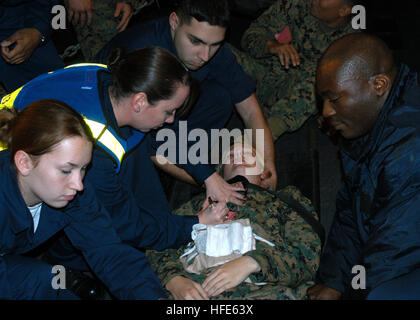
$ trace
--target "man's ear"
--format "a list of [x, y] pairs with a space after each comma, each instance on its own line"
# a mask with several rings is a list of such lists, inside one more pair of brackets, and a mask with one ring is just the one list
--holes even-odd
[[25, 176], [29, 175], [31, 171], [34, 167], [34, 163], [31, 157], [25, 152], [21, 150], [19, 150], [15, 153], [14, 157], [14, 161], [16, 168], [21, 175]]
[[169, 17], [169, 22], [171, 29], [172, 33], [179, 25], [179, 18], [176, 12], [172, 12]]
[[136, 113], [140, 113], [144, 109], [147, 104], [147, 94], [143, 92], [139, 92], [135, 94], [134, 94], [131, 99], [131, 105], [132, 111]]
[[371, 79], [374, 91], [376, 92], [377, 96], [382, 96], [391, 89], [391, 80], [389, 76], [385, 74], [378, 74], [372, 79]]

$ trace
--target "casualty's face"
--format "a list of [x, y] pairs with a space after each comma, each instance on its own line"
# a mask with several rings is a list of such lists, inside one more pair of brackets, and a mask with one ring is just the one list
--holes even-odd
[[190, 91], [190, 87], [180, 83], [173, 97], [167, 100], [161, 100], [153, 105], [150, 104], [146, 101], [144, 106], [138, 114], [133, 127], [142, 132], [147, 132], [153, 129], [158, 129], [166, 123], [173, 123], [175, 118], [175, 113], [177, 109], [183, 105], [186, 100], [188, 96]]
[[75, 197], [77, 193], [83, 190], [83, 185], [82, 181], [85, 175], [86, 168], [91, 161], [92, 151], [92, 143], [81, 137], [71, 137], [63, 140], [50, 152], [37, 157], [35, 166], [32, 167], [30, 173], [24, 180], [27, 185], [24, 194], [24, 198], [28, 206], [43, 202], [54, 208], [61, 208], [65, 206]]
[[214, 56], [223, 43], [225, 38], [226, 28], [224, 27], [211, 25], [207, 22], [199, 22], [193, 17], [190, 24], [180, 24], [175, 12], [170, 15], [171, 30], [174, 43], [178, 57], [187, 68], [191, 70], [198, 70]]
[[[260, 159], [258, 159], [256, 152], [254, 148], [248, 145], [238, 144], [234, 144], [230, 150], [229, 154], [223, 158], [223, 163], [225, 163], [223, 167], [223, 176], [226, 181], [239, 175], [246, 177], [248, 181], [254, 184], [259, 185], [261, 182], [261, 178], [260, 174], [263, 172], [263, 166]], [[228, 155], [229, 159], [224, 159]]]

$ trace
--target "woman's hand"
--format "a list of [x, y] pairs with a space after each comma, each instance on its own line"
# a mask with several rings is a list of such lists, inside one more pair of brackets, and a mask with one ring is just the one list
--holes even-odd
[[226, 263], [223, 265], [215, 269], [209, 274], [205, 280], [202, 285], [203, 289], [207, 292], [208, 296], [216, 296], [229, 289], [237, 286], [241, 283], [252, 273], [260, 271], [260, 266], [253, 258], [246, 256], [241, 257]]

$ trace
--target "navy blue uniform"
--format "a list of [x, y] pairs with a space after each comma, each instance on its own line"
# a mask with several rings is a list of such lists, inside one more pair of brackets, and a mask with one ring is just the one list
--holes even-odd
[[[420, 91], [416, 73], [410, 73], [408, 67], [402, 66], [399, 71], [386, 102], [383, 107], [373, 130], [370, 134], [343, 145], [342, 156], [345, 179], [337, 198], [337, 210], [326, 247], [322, 256], [317, 282], [342, 292], [350, 289], [353, 277], [352, 268], [357, 265], [365, 266], [367, 292], [399, 277], [413, 273], [417, 278], [417, 298], [420, 298], [419, 282], [420, 252], [420, 160]], [[396, 296], [403, 297], [404, 288], [395, 284]], [[373, 297], [385, 297], [378, 292]]]
[[[19, 110], [33, 102], [45, 98], [61, 100], [89, 119], [97, 121], [104, 121], [106, 125], [122, 143], [128, 142], [127, 150], [120, 163], [115, 160], [105, 148], [96, 145], [93, 152], [92, 163], [87, 172], [85, 180], [91, 184], [95, 191], [97, 198], [110, 214], [114, 226], [120, 238], [125, 242], [139, 248], [152, 248], [160, 250], [170, 247], [177, 247], [191, 240], [192, 226], [199, 221], [197, 217], [183, 217], [172, 214], [155, 169], [150, 157], [150, 144], [141, 142], [141, 133], [128, 127], [118, 128], [117, 124], [108, 95], [108, 89], [111, 82], [111, 75], [105, 67], [90, 66], [74, 66], [70, 68], [59, 70], [51, 74], [39, 76], [21, 89], [13, 100], [5, 96], [3, 103], [14, 106]], [[53, 245], [49, 253], [51, 261], [81, 270], [86, 270], [87, 266], [84, 262], [81, 255], [76, 252], [65, 237], [61, 237], [58, 242]]]
[[[243, 101], [252, 95], [255, 90], [255, 81], [248, 76], [237, 62], [235, 57], [226, 44], [222, 45], [213, 58], [206, 64], [198, 70], [190, 72], [193, 77], [200, 81], [200, 96], [192, 112], [188, 117], [188, 132], [196, 128], [203, 128], [210, 136], [210, 129], [222, 129], [227, 122], [233, 110], [233, 105]], [[99, 53], [98, 60], [102, 63], [106, 63], [107, 58], [113, 48], [123, 47], [127, 53], [141, 47], [156, 46], [164, 48], [177, 55], [170, 31], [170, 27], [168, 17], [134, 26], [116, 35]], [[180, 164], [200, 185], [215, 171], [211, 166], [204, 164], [193, 165], [189, 164]], [[179, 124], [176, 120], [174, 124], [164, 127], [178, 132]], [[160, 144], [153, 139], [153, 148], [157, 149]]]
[[16, 170], [10, 166], [10, 155], [8, 151], [1, 151], [0, 156], [0, 205], [1, 209], [0, 222], [0, 299], [43, 299], [72, 298], [71, 293], [58, 291], [52, 288], [52, 267], [41, 261], [23, 256], [49, 239], [62, 229], [76, 248], [80, 250], [93, 271], [108, 287], [115, 296], [121, 299], [155, 299], [166, 297], [159, 280], [151, 270], [143, 253], [132, 247], [123, 243], [115, 231], [111, 219], [101, 205], [97, 202], [94, 190], [89, 183], [85, 183], [84, 191], [79, 195], [63, 209], [55, 209], [43, 204], [37, 229], [35, 233], [33, 219], [21, 195], [17, 182]]
[[46, 0], [36, 0], [32, 1], [24, 0], [4, 0], [0, 2], [0, 42], [6, 39], [17, 31], [23, 28], [36, 28], [45, 38], [46, 42], [38, 46], [28, 60], [20, 64], [14, 65], [9, 64], [0, 56], [0, 80], [4, 85], [8, 92], [13, 91], [38, 75], [63, 67], [64, 63], [58, 55], [55, 47], [50, 38], [52, 31], [51, 24], [52, 18], [51, 9], [53, 4], [58, 1]]

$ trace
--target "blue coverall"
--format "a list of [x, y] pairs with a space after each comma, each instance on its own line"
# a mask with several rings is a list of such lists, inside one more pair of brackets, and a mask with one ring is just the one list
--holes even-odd
[[98, 203], [92, 186], [88, 183], [84, 182], [84, 191], [64, 208], [56, 209], [43, 204], [37, 229], [35, 233], [33, 219], [24, 201], [18, 186], [16, 170], [10, 163], [10, 155], [8, 151], [1, 151], [0, 156], [0, 206], [1, 210], [0, 223], [0, 299], [67, 299], [76, 298], [69, 290], [55, 290], [52, 285], [53, 270], [52, 266], [34, 258], [25, 257], [25, 254], [36, 248], [59, 232], [63, 230], [73, 244], [82, 254], [94, 272], [116, 297], [123, 299], [156, 299], [165, 297], [165, 293], [158, 279], [152, 271], [143, 253], [128, 245], [122, 243], [106, 210]]
[[[123, 157], [120, 168], [107, 151], [97, 145], [94, 149], [92, 161], [85, 178], [92, 186], [99, 201], [109, 213], [119, 237], [125, 242], [138, 248], [150, 248], [161, 250], [170, 247], [177, 247], [191, 240], [192, 226], [198, 222], [197, 216], [185, 217], [172, 214], [155, 169], [150, 157], [150, 144], [141, 142], [131, 148]], [[15, 99], [13, 104], [19, 110], [33, 102], [45, 98], [61, 100], [68, 104], [83, 115], [89, 114], [90, 120], [106, 119], [106, 125], [116, 133], [121, 140], [131, 141], [139, 132], [128, 127], [118, 128], [108, 93], [108, 88], [112, 81], [111, 75], [107, 69], [94, 66], [77, 66], [70, 68], [62, 69], [50, 74], [39, 76], [23, 87]], [[66, 237], [61, 237], [51, 248], [48, 255], [50, 261], [80, 270], [86, 270], [88, 267], [80, 253], [75, 251]]]

